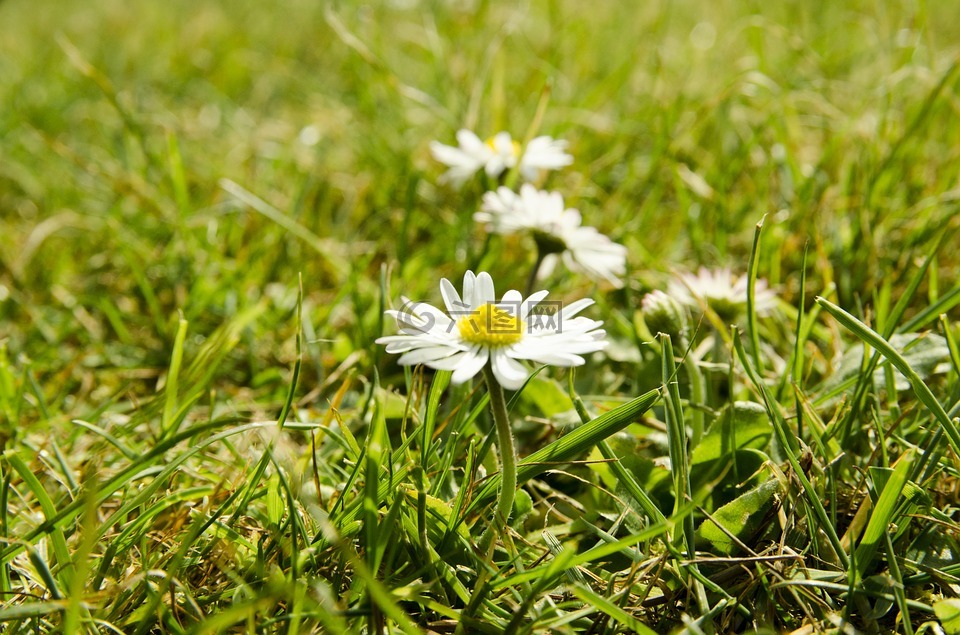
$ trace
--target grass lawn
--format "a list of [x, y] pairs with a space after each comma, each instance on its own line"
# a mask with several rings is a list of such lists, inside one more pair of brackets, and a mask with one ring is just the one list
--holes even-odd
[[[447, 0], [231, 2], [5, 2], [0, 12], [0, 633], [899, 633], [960, 634], [960, 8], [947, 1], [672, 2]], [[541, 288], [551, 292], [536, 310], [518, 300]]]

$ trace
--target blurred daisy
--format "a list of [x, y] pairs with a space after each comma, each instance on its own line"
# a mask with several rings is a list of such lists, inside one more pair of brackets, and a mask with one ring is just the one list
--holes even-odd
[[577, 209], [565, 209], [562, 194], [537, 190], [534, 186], [525, 183], [518, 194], [506, 187], [484, 194], [481, 210], [474, 215], [476, 221], [486, 224], [487, 230], [494, 233], [507, 234], [530, 232], [536, 240], [543, 262], [538, 275], [545, 276], [553, 270], [558, 259], [562, 259], [568, 268], [588, 275], [596, 279], [606, 280], [618, 288], [623, 284], [621, 280], [626, 268], [626, 247], [612, 241], [594, 228], [581, 225], [582, 217]]
[[583, 355], [601, 350], [606, 344], [602, 322], [576, 316], [593, 301], [583, 299], [549, 313], [536, 306], [548, 295], [548, 291], [539, 291], [524, 299], [518, 291], [510, 290], [497, 302], [492, 279], [485, 271], [476, 276], [471, 270], [464, 275], [462, 297], [448, 280], [441, 279], [440, 289], [446, 308], [446, 313], [426, 303], [413, 303], [405, 298], [403, 309], [386, 312], [395, 319], [402, 334], [378, 338], [376, 343], [385, 345], [388, 353], [402, 354], [397, 363], [404, 365], [423, 364], [435, 369], [453, 371], [452, 383], [461, 383], [473, 377], [489, 362], [495, 378], [503, 387], [514, 390], [522, 386], [531, 372], [517, 360], [560, 366], [578, 366], [585, 362]]
[[[669, 282], [667, 294], [682, 303], [701, 310], [707, 305], [722, 319], [726, 321], [732, 320], [745, 311], [747, 302], [747, 291], [749, 280], [746, 275], [737, 276], [728, 268], [711, 270], [701, 267], [696, 275], [689, 273], [680, 274], [677, 280]], [[757, 279], [755, 285], [755, 311], [760, 315], [770, 313], [776, 305], [776, 294], [768, 288], [766, 280]]]
[[433, 140], [430, 145], [431, 152], [436, 160], [448, 166], [448, 171], [441, 177], [441, 181], [450, 182], [457, 187], [482, 169], [492, 178], [498, 177], [506, 171], [518, 167], [521, 177], [528, 181], [536, 179], [540, 171], [557, 169], [571, 164], [574, 158], [565, 152], [567, 142], [547, 136], [535, 137], [524, 151], [508, 132], [500, 132], [485, 142], [471, 131], [462, 128], [456, 133], [458, 147], [449, 146]]

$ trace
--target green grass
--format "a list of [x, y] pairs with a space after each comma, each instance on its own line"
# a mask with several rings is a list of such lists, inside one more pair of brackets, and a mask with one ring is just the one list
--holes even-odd
[[[792, 632], [935, 633], [958, 633], [960, 426], [958, 191], [960, 180], [960, 20], [949, 2], [627, 3], [564, 0], [232, 3], [26, 3], [0, 1], [0, 630], [12, 633], [399, 633]], [[575, 372], [546, 368], [508, 400], [520, 457], [512, 526], [485, 553], [475, 547], [493, 518], [501, 479], [484, 382], [448, 385], [446, 374], [401, 366], [373, 340], [395, 330], [382, 309], [399, 306], [401, 295], [438, 304], [440, 277], [458, 281], [466, 268], [490, 271], [500, 291], [522, 287], [536, 256], [532, 240], [487, 236], [471, 218], [488, 183], [478, 178], [459, 191], [440, 185], [429, 141], [451, 142], [460, 127], [524, 138], [532, 129], [569, 140], [576, 163], [544, 180], [591, 224], [629, 248], [627, 285], [612, 290], [558, 267], [545, 283], [553, 300], [595, 299], [587, 315], [605, 322], [610, 346]], [[639, 311], [642, 295], [699, 266], [725, 266], [771, 283], [781, 304], [771, 316], [746, 314], [732, 332], [713, 316], [695, 322], [691, 343], [656, 339]]]

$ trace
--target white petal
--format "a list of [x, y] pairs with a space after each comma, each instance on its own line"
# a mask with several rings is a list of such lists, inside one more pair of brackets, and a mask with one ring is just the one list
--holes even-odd
[[533, 181], [537, 179], [539, 175], [539, 169], [536, 167], [526, 162], [521, 162], [519, 169], [519, 173], [524, 181]]
[[511, 315], [518, 316], [522, 309], [522, 304], [523, 298], [521, 292], [514, 290], [508, 290], [503, 296], [498, 305], [501, 308], [509, 312]]
[[476, 346], [465, 354], [458, 364], [452, 375], [451, 380], [454, 384], [460, 384], [475, 376], [483, 367], [488, 358], [488, 350], [481, 346]]
[[478, 157], [483, 157], [487, 154], [493, 154], [490, 149], [476, 134], [469, 130], [465, 129], [460, 129], [456, 134], [457, 141], [462, 149], [473, 156]]
[[539, 271], [537, 273], [537, 279], [544, 279], [550, 276], [555, 269], [559, 259], [557, 254], [550, 254], [543, 258]]
[[403, 365], [429, 364], [458, 353], [457, 349], [447, 346], [429, 346], [410, 351], [402, 355], [398, 360], [398, 364]]
[[546, 364], [554, 366], [566, 367], [583, 365], [586, 362], [584, 358], [572, 353], [558, 352], [545, 352], [538, 354], [523, 358], [542, 364]]
[[508, 156], [513, 154], [513, 143], [511, 135], [506, 130], [498, 133], [493, 137], [492, 142], [493, 149], [502, 156]]
[[521, 162], [531, 168], [558, 169], [573, 163], [573, 157], [565, 152], [567, 142], [563, 140], [555, 140], [548, 136], [540, 136], [530, 141], [524, 152]]
[[440, 284], [440, 288], [441, 294], [448, 312], [451, 316], [455, 316], [461, 311], [469, 307], [463, 301], [453, 285], [446, 278], [442, 278]]
[[501, 157], [498, 156], [494, 156], [487, 160], [484, 168], [487, 175], [492, 178], [495, 178], [504, 172], [507, 166]]
[[550, 293], [545, 290], [540, 290], [532, 294], [525, 300], [521, 306], [520, 315], [520, 319], [526, 319], [532, 309]]
[[418, 303], [407, 301], [400, 310], [388, 310], [387, 314], [395, 318], [399, 329], [408, 335], [427, 334], [435, 334], [439, 332], [450, 332], [452, 325], [450, 318], [445, 314], [431, 305], [422, 302]]
[[499, 383], [505, 388], [512, 390], [516, 390], [520, 388], [529, 376], [529, 372], [519, 363], [507, 355], [506, 349], [493, 349], [490, 354], [493, 372]]
[[585, 298], [564, 306], [561, 311], [561, 315], [564, 320], [570, 319], [585, 308], [594, 304], [593, 299]]
[[482, 164], [479, 160], [465, 153], [461, 149], [445, 145], [435, 141], [430, 144], [431, 153], [436, 160], [448, 166], [461, 166], [465, 167], [472, 166], [475, 171]]
[[476, 309], [484, 304], [495, 303], [495, 290], [493, 281], [490, 275], [486, 272], [480, 272], [476, 278], [476, 284], [474, 291], [473, 302], [471, 308]]
[[468, 306], [471, 311], [477, 308], [481, 304], [476, 301], [476, 276], [472, 271], [467, 270], [464, 275], [462, 293], [462, 300], [464, 304]]
[[432, 368], [438, 370], [454, 371], [459, 367], [460, 363], [467, 354], [466, 352], [458, 352], [456, 355], [431, 362], [427, 365]]

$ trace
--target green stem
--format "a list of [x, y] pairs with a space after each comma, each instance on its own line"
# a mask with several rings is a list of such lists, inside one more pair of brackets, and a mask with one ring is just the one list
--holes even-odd
[[533, 292], [534, 286], [536, 283], [537, 276], [546, 255], [543, 249], [538, 245], [537, 254], [537, 258], [527, 280], [525, 292], [525, 297], [529, 297]]
[[490, 543], [501, 528], [505, 531], [513, 506], [517, 485], [516, 451], [507, 411], [507, 406], [502, 387], [495, 378], [490, 361], [488, 361], [483, 370], [490, 400], [490, 405], [497, 433], [501, 467], [501, 489], [494, 522], [484, 531], [479, 542], [480, 550], [486, 551]]

